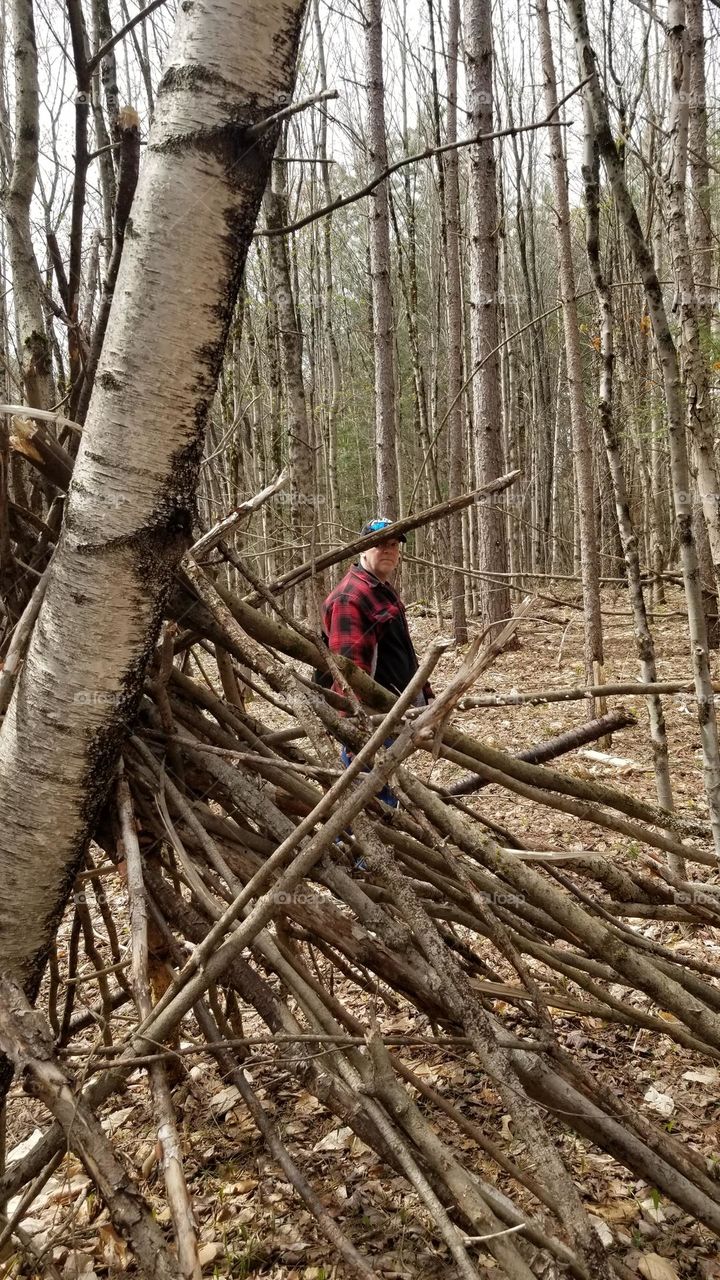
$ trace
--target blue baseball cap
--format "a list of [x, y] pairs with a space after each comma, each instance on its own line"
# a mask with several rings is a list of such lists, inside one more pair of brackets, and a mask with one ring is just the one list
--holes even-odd
[[[394, 522], [384, 517], [379, 517], [370, 520], [365, 523], [361, 531], [361, 535], [367, 535], [373, 533], [380, 533]], [[404, 534], [400, 533], [394, 536], [402, 543], [406, 543], [407, 540]]]

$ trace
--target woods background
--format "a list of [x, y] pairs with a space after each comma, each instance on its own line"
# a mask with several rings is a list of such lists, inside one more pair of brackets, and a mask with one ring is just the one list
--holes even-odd
[[[717, 1], [545, 4], [292, 0], [155, 0], [144, 8], [121, 0], [6, 0], [0, 7], [0, 657], [0, 1082], [13, 1138], [23, 1135], [22, 1089], [55, 1119], [32, 1149], [0, 1169], [0, 1239], [11, 1269], [56, 1275], [68, 1256], [26, 1230], [27, 1209], [73, 1151], [102, 1196], [105, 1224], [146, 1274], [199, 1278], [204, 1262], [186, 1167], [199, 1159], [168, 1062], [197, 1051], [231, 1084], [305, 1212], [351, 1274], [377, 1275], [357, 1224], [339, 1221], [313, 1183], [312, 1153], [287, 1143], [246, 1066], [259, 1044], [409, 1188], [409, 1210], [431, 1248], [417, 1274], [449, 1265], [469, 1280], [497, 1267], [516, 1280], [547, 1274], [673, 1280], [672, 1251], [637, 1256], [637, 1239], [601, 1232], [588, 1216], [587, 1191], [557, 1116], [649, 1191], [680, 1208], [694, 1263], [710, 1261], [720, 1215], [714, 1156], [690, 1126], [677, 1137], [630, 1102], [639, 1031], [711, 1065], [720, 1058], [715, 946], [720, 770], [712, 663], [719, 636], [720, 502], [716, 440], [720, 375]], [[344, 694], [320, 694], [308, 669], [329, 663], [318, 636], [318, 606], [366, 518], [375, 513], [416, 526], [402, 566], [402, 591], [459, 649], [436, 703], [415, 719], [347, 661], [332, 670]], [[503, 700], [472, 688], [519, 630], [531, 653], [539, 610], [559, 604], [583, 618], [584, 687], [514, 691], [514, 706], [575, 699], [592, 720], [516, 756], [452, 718]], [[636, 719], [622, 709], [608, 714], [604, 650], [619, 615], [630, 623], [654, 795], [542, 764]], [[163, 1170], [172, 1243], [163, 1235], [140, 1168], [110, 1140], [99, 1118], [139, 1068]], [[476, 1084], [451, 1103], [407, 1066], [410, 1051], [454, 1052], [459, 1042], [485, 1080], [488, 1110], [510, 1116], [521, 1145], [510, 1153], [467, 1114]], [[705, 794], [677, 810], [662, 696], [679, 689], [690, 694]], [[558, 845], [527, 840], [473, 795], [491, 783], [536, 817], [547, 808], [569, 820]], [[619, 1098], [595, 1077], [558, 1009], [587, 1025], [618, 1026]], [[684, 658], [674, 680], [657, 682], [657, 624], [680, 614]], [[391, 823], [374, 797], [389, 778], [403, 805]], [[445, 646], [432, 637], [418, 680], [444, 660]], [[338, 769], [339, 741], [358, 754], [348, 771]], [[465, 778], [432, 778], [438, 758]], [[403, 1035], [380, 1024], [402, 1009]]]
[[[522, 473], [489, 546], [468, 513], [452, 546], [446, 529], [417, 536], [416, 556], [481, 571], [524, 573], [580, 574], [581, 511], [573, 459], [573, 411], [592, 457], [593, 529], [604, 579], [625, 573], [599, 413], [602, 324], [587, 257], [583, 177], [584, 133], [581, 95], [572, 96], [556, 117], [563, 126], [528, 129], [579, 83], [574, 47], [565, 13], [468, 5], [459, 56], [459, 7], [416, 4], [361, 9], [319, 6], [307, 15], [296, 97], [339, 94], [293, 117], [284, 127], [234, 320], [202, 469], [199, 513], [206, 524], [260, 489], [289, 461], [292, 489], [269, 505], [255, 531], [258, 569], [270, 578], [304, 556], [311, 528], [318, 550], [340, 544], [378, 504], [387, 515], [419, 508], [517, 466]], [[174, 14], [170, 3], [157, 6], [99, 61], [93, 55], [136, 11], [99, 0], [86, 8], [35, 6], [35, 52], [28, 5], [6, 6], [3, 85], [3, 276], [12, 287], [3, 304], [4, 398], [83, 418], [98, 352], [97, 324], [113, 284], [113, 253], [122, 234]], [[717, 130], [715, 8], [689, 3], [682, 27], [683, 67], [673, 64], [668, 15], [632, 4], [589, 12], [625, 173], [664, 287], [674, 335], [688, 344], [694, 317], [706, 383], [699, 391], [698, 431], [711, 431], [718, 382], [717, 277], [715, 248]], [[675, 559], [662, 387], [643, 290], [607, 187], [599, 191], [599, 255], [613, 313], [614, 380], [609, 415], [622, 455], [629, 504], [645, 570], [659, 572]], [[448, 605], [447, 572], [416, 563], [405, 570], [410, 593]], [[401, 165], [372, 195], [317, 216], [414, 154], [443, 147], [440, 155]], [[576, 341], [563, 333], [558, 245], [567, 234], [561, 295], [576, 311]], [[553, 143], [567, 155], [568, 200], [558, 199], [558, 176], [547, 155]], [[451, 581], [470, 609], [484, 598], [482, 582], [467, 575]], [[693, 291], [668, 225], [684, 217]], [[27, 44], [15, 66], [10, 42], [12, 7]], [[19, 506], [32, 506], [18, 461], [11, 472]], [[490, 593], [497, 617], [508, 615], [509, 597], [497, 581]], [[480, 147], [447, 146], [493, 130], [506, 136]], [[2, 573], [10, 573], [6, 510]], [[704, 581], [713, 589], [712, 561], [706, 552]], [[82, 75], [74, 68], [84, 47]]]

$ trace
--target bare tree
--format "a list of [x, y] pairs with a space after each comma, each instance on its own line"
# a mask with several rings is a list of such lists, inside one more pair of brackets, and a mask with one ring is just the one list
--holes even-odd
[[[621, 450], [613, 414], [613, 382], [614, 356], [612, 296], [603, 272], [600, 257], [600, 160], [591, 108], [586, 94], [584, 100], [585, 127], [583, 177], [587, 214], [586, 243], [591, 274], [597, 297], [600, 316], [600, 347], [601, 365], [598, 402], [598, 411], [613, 489], [616, 515], [628, 577], [628, 591], [632, 606], [635, 634], [642, 679], [651, 685], [657, 681], [654, 641], [649, 626], [642, 581], [638, 541], [633, 523]], [[673, 809], [665, 720], [660, 696], [648, 697], [648, 705], [658, 801], [667, 810]], [[672, 859], [670, 866], [678, 875], [685, 876], [682, 859]]]
[[[303, 336], [299, 312], [292, 284], [287, 238], [275, 235], [269, 239], [269, 255], [277, 315], [287, 414], [288, 453], [291, 467], [291, 512], [294, 553], [302, 562], [309, 557], [312, 534], [313, 506], [316, 480], [303, 371]], [[284, 165], [275, 164], [273, 181], [265, 193], [265, 208], [268, 228], [276, 228], [287, 222], [287, 205]]]
[[[330, 511], [329, 539], [332, 544], [338, 536], [340, 513], [338, 489], [337, 437], [342, 389], [342, 374], [334, 321], [334, 289], [331, 238], [332, 220], [330, 215], [322, 221], [322, 261], [324, 296], [324, 324], [330, 380], [325, 440], [327, 479], [327, 495]], [[318, 131], [318, 149], [323, 197], [326, 204], [331, 204], [330, 164], [328, 154], [328, 123], [326, 113], [321, 110]], [[328, 86], [323, 29], [319, 0], [313, 0], [313, 18], [317, 51], [320, 92], [326, 91]]]
[[[680, 354], [686, 393], [687, 422], [692, 449], [692, 469], [698, 484], [716, 584], [720, 584], [720, 484], [715, 458], [711, 408], [705, 355], [701, 348], [698, 301], [686, 207], [686, 184], [691, 103], [694, 120], [694, 137], [699, 147], [697, 162], [700, 180], [708, 176], [702, 157], [703, 129], [697, 113], [698, 100], [704, 105], [704, 79], [698, 63], [697, 52], [692, 64], [694, 85], [691, 90], [691, 61], [685, 22], [684, 0], [674, 0], [669, 13], [672, 92], [671, 105], [671, 163], [667, 184], [668, 236], [677, 286], [681, 323]], [[701, 227], [700, 253], [695, 259], [701, 261], [702, 250], [707, 247], [707, 231], [702, 227], [704, 210], [699, 206], [694, 221], [695, 228]]]
[[[478, 367], [473, 380], [473, 433], [478, 483], [485, 483], [503, 473], [504, 465], [500, 379], [498, 309], [499, 276], [498, 259], [498, 209], [494, 142], [487, 141], [470, 148], [469, 201], [470, 205], [471, 341], [473, 368]], [[464, 39], [467, 85], [467, 104], [471, 135], [493, 133], [493, 60], [491, 0], [466, 0], [464, 15]], [[479, 585], [480, 616], [484, 627], [510, 617], [510, 595], [504, 577], [508, 569], [507, 539], [504, 513], [501, 506], [482, 505], [478, 510], [478, 566], [482, 572], [501, 575], [495, 583], [481, 578]]]
[[[383, 515], [393, 518], [399, 514], [399, 492], [397, 459], [393, 304], [390, 275], [391, 271], [387, 182], [381, 181], [370, 197], [370, 258], [375, 376], [375, 435], [377, 504]], [[388, 165], [386, 133], [382, 44], [383, 34], [381, 0], [365, 0], [365, 60], [367, 80], [368, 142], [371, 175], [376, 176], [384, 172]]]
[[[447, 44], [447, 104], [446, 127], [447, 142], [452, 147], [441, 159], [444, 175], [446, 282], [448, 351], [448, 373], [447, 382], [449, 453], [449, 496], [459, 495], [466, 482], [467, 455], [465, 445], [465, 435], [463, 395], [463, 327], [460, 246], [460, 198], [458, 153], [451, 145], [457, 141], [457, 110], [460, 10], [459, 0], [449, 0]], [[453, 573], [451, 584], [453, 631], [457, 644], [467, 643], [467, 624], [464, 581], [461, 574]], [[459, 565], [463, 563], [463, 514], [459, 513], [450, 518], [450, 556], [452, 564]]]
[[589, 36], [584, 0], [566, 0], [582, 76], [590, 78], [587, 88], [599, 149], [637, 268], [642, 279], [662, 369], [668, 422], [673, 496], [688, 613], [689, 633], [703, 754], [706, 791], [716, 850], [720, 855], [720, 757], [697, 557], [692, 532], [692, 497], [686, 435], [683, 391], [678, 360], [652, 255], [643, 234], [610, 126], [608, 107], [599, 81], [595, 55]]
[[[583, 389], [583, 373], [576, 300], [576, 290], [571, 238], [567, 172], [560, 128], [552, 128], [548, 131], [557, 232], [559, 280], [562, 303], [563, 325], [576, 487], [585, 626], [585, 661], [588, 682], [601, 683], [603, 666], [603, 646], [599, 583], [599, 569], [592, 457], [592, 445]], [[557, 109], [558, 97], [547, 0], [538, 0], [537, 16], [544, 84], [545, 105], [548, 115]]]

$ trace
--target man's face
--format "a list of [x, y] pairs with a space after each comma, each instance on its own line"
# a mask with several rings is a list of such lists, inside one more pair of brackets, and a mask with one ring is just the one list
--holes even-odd
[[397, 538], [388, 538], [369, 548], [363, 554], [363, 561], [367, 568], [381, 581], [389, 579], [399, 564], [401, 544]]

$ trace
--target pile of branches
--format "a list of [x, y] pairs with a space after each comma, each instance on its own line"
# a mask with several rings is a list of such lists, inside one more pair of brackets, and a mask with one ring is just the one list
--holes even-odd
[[[594, 1144], [714, 1233], [720, 1235], [720, 1189], [699, 1152], [598, 1086], [577, 1054], [560, 1040], [551, 1011], [653, 1033], [710, 1062], [720, 1060], [720, 967], [675, 953], [626, 922], [641, 919], [714, 926], [720, 918], [720, 897], [695, 893], [684, 866], [715, 867], [707, 824], [637, 799], [624, 791], [503, 752], [463, 733], [452, 718], [493, 652], [480, 638], [441, 695], [420, 712], [411, 704], [446, 646], [434, 644], [409, 687], [397, 701], [351, 664], [330, 654], [283, 606], [283, 592], [312, 572], [303, 566], [286, 581], [263, 586], [218, 530], [186, 555], [140, 710], [80, 881], [94, 891], [113, 958], [108, 967], [95, 944], [87, 894], [74, 895], [63, 1001], [56, 958], [37, 1011], [6, 981], [0, 994], [0, 1039], [29, 1093], [43, 1101], [55, 1121], [27, 1156], [8, 1165], [0, 1178], [0, 1201], [21, 1200], [0, 1222], [0, 1246], [14, 1234], [32, 1255], [34, 1246], [19, 1224], [69, 1146], [82, 1161], [146, 1275], [199, 1277], [197, 1238], [181, 1154], [168, 1059], [183, 1061], [176, 1039], [183, 1022], [238, 1090], [268, 1149], [352, 1275], [374, 1276], [372, 1258], [325, 1204], [287, 1148], [252, 1084], [256, 1041], [332, 1114], [354, 1131], [415, 1193], [422, 1228], [446, 1249], [450, 1274], [476, 1280], [490, 1267], [515, 1280], [553, 1273], [592, 1280], [632, 1274], [600, 1241], [561, 1150], [561, 1125]], [[628, 866], [596, 854], [532, 850], [459, 795], [423, 779], [423, 761], [439, 757], [520, 797], [631, 839], [645, 852]], [[97, 1117], [139, 1068], [148, 1070], [174, 1238], [170, 1245]], [[422, 1044], [460, 1048], [498, 1097], [523, 1148], [516, 1161], [474, 1119], [415, 1074], [404, 1058]], [[132, 960], [128, 968], [103, 886], [115, 874], [126, 881]], [[372, 1011], [384, 1000], [417, 1010], [417, 1036], [384, 1035]], [[90, 1013], [75, 1012], [80, 942], [96, 971], [98, 1003]], [[242, 1014], [253, 1009], [268, 1029], [263, 1039], [245, 1035]], [[325, 667], [335, 689], [313, 684], [311, 667]], [[394, 810], [377, 797], [388, 784], [400, 803]], [[493, 1163], [505, 1190], [477, 1170]], [[340, 768], [340, 743], [354, 755], [350, 768]], [[219, 552], [233, 576], [206, 563]]]

